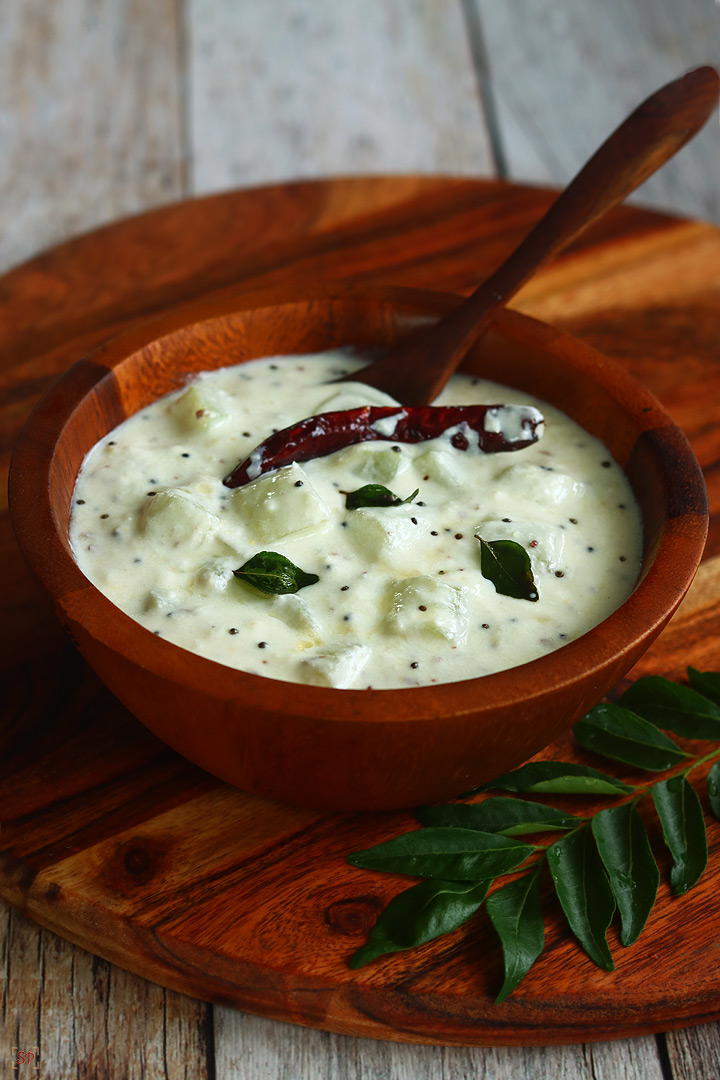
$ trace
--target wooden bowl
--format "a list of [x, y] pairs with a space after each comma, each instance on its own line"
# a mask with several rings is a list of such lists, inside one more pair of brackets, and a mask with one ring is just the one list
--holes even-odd
[[293, 684], [244, 673], [196, 656], [152, 634], [119, 610], [83, 577], [70, 552], [68, 527], [73, 486], [85, 453], [110, 429], [157, 398], [182, 386], [189, 374], [265, 355], [301, 353], [349, 344], [365, 347], [393, 342], [452, 308], [458, 298], [415, 290], [318, 288], [311, 295], [243, 294], [190, 304], [114, 339], [71, 368], [47, 394], [26, 425], [15, 451], [10, 480], [11, 513], [18, 540], [32, 571], [52, 597], [58, 615], [86, 660], [130, 711], [160, 738], [206, 770], [243, 789], [301, 806], [339, 810], [389, 809], [445, 800], [520, 764], [559, 736], [617, 682], [660, 632], [688, 589], [700, 561], [707, 532], [707, 500], [702, 476], [687, 440], [656, 400], [624, 371], [586, 345], [546, 325], [512, 312], [502, 312], [467, 359], [464, 370], [521, 388], [558, 406], [604, 443], [626, 471], [644, 516], [644, 553], [640, 579], [630, 598], [601, 624], [555, 652], [499, 674], [431, 687], [385, 690], [341, 690]]

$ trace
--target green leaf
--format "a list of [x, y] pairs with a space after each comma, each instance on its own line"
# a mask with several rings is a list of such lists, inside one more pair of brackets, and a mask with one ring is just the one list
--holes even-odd
[[599, 853], [605, 867], [621, 918], [621, 943], [627, 947], [637, 940], [645, 925], [655, 902], [659, 881], [659, 871], [651, 850], [644, 824], [635, 806], [631, 802], [602, 810], [592, 819], [592, 831], [596, 841]]
[[707, 778], [707, 785], [708, 795], [712, 812], [715, 817], [720, 820], [720, 762], [715, 762], [709, 771]]
[[[656, 900], [659, 875], [644, 826], [633, 802], [614, 805], [585, 819], [532, 800], [488, 797], [475, 804], [457, 803], [416, 809], [417, 818], [427, 826], [348, 857], [352, 865], [430, 878], [399, 895], [384, 912], [367, 942], [351, 959], [354, 968], [386, 952], [409, 948], [453, 929], [480, 906], [493, 879], [515, 872], [525, 862], [523, 875], [502, 885], [487, 899], [488, 913], [503, 945], [505, 977], [497, 1002], [502, 1001], [512, 992], [543, 950], [544, 934], [539, 885], [540, 862], [546, 857], [560, 904], [572, 931], [590, 958], [608, 972], [615, 968], [606, 934], [617, 906], [621, 916], [620, 939], [625, 946], [637, 941]], [[720, 674], [688, 668], [689, 689], [655, 677], [638, 680], [617, 704], [599, 704], [575, 725], [574, 733], [582, 746], [633, 766], [651, 770], [669, 769], [691, 756], [658, 729], [663, 724], [690, 738], [714, 738], [720, 748]], [[594, 769], [566, 761], [531, 762], [474, 790], [616, 796], [651, 791], [672, 861], [671, 883], [674, 894], [684, 893], [697, 883], [707, 864], [707, 839], [701, 801], [684, 773], [639, 789]], [[544, 850], [513, 840], [513, 836], [553, 829], [571, 830]], [[719, 760], [709, 770], [707, 784], [712, 813], [720, 820], [720, 764]], [[692, 759], [700, 765], [718, 754]]]
[[488, 542], [476, 534], [481, 546], [481, 574], [494, 584], [497, 592], [503, 595], [534, 602], [540, 598], [534, 581], [529, 554], [520, 544], [510, 540], [500, 540]]
[[493, 925], [500, 938], [504, 957], [505, 979], [501, 990], [496, 999], [496, 1004], [502, 1002], [515, 988], [530, 969], [544, 948], [545, 936], [539, 885], [540, 875], [539, 870], [515, 880], [492, 893], [486, 902], [486, 909]]
[[653, 724], [632, 712], [619, 706], [605, 703], [596, 706], [573, 726], [573, 734], [581, 746], [607, 757], [644, 770], [662, 771], [685, 759], [688, 755]]
[[631, 710], [660, 727], [690, 739], [711, 739], [720, 740], [720, 707], [694, 689], [679, 685], [659, 676], [647, 676], [636, 681], [617, 701], [617, 705]]
[[469, 829], [453, 828], [425, 828], [400, 835], [387, 842], [347, 856], [353, 866], [390, 872], [456, 881], [471, 881], [488, 880], [512, 870], [533, 853], [534, 848], [513, 839]]
[[689, 666], [687, 669], [688, 678], [693, 688], [715, 703], [720, 704], [720, 673], [716, 672], [701, 672]]
[[708, 855], [706, 830], [702, 808], [696, 792], [685, 776], [677, 775], [653, 785], [652, 794], [656, 809], [661, 822], [664, 838], [673, 860], [671, 871], [671, 886], [673, 894], [678, 895], [685, 893], [697, 883], [707, 864]]
[[613, 795], [631, 793], [634, 788], [615, 778], [589, 767], [567, 762], [554, 761], [530, 762], [509, 773], [502, 775], [484, 786], [482, 790], [497, 789], [520, 793], [578, 794], [589, 795]]
[[399, 506], [413, 501], [419, 493], [418, 487], [411, 495], [404, 499], [400, 498], [382, 484], [368, 484], [346, 495], [346, 509], [351, 510], [363, 507], [380, 507]]
[[383, 911], [369, 934], [368, 941], [353, 954], [349, 962], [351, 968], [356, 969], [385, 954], [412, 948], [455, 930], [476, 912], [486, 896], [490, 882], [454, 882], [431, 880], [422, 882], [398, 894]]
[[416, 817], [425, 826], [458, 827], [502, 834], [508, 836], [529, 834], [541, 831], [569, 829], [575, 827], [581, 819], [558, 809], [534, 802], [503, 797], [489, 798], [478, 804], [453, 804], [431, 807], [422, 807], [416, 810]]
[[614, 970], [614, 963], [606, 936], [615, 908], [615, 900], [590, 828], [583, 828], [555, 842], [548, 850], [547, 857], [556, 892], [571, 929], [588, 955], [598, 966], [608, 971]]
[[261, 550], [241, 567], [233, 572], [234, 576], [266, 594], [280, 594], [297, 593], [300, 589], [319, 582], [319, 576], [305, 572], [284, 556], [275, 552]]

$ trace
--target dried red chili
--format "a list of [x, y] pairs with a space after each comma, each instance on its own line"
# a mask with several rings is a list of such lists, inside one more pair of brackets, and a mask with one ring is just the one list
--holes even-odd
[[[530, 406], [500, 405], [472, 405], [474, 406], [366, 407], [321, 414], [303, 420], [273, 434], [236, 467], [222, 482], [232, 489], [256, 479], [266, 473], [290, 464], [324, 456], [359, 442], [381, 440], [397, 443], [416, 443], [436, 438], [453, 427], [458, 429], [449, 440], [457, 450], [466, 450], [473, 444], [485, 453], [507, 452], [524, 448], [538, 440], [543, 422], [542, 413]], [[503, 430], [503, 419], [508, 422]]]

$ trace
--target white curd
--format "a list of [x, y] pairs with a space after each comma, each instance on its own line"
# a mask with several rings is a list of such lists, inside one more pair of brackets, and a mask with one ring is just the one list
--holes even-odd
[[[559, 411], [518, 392], [467, 376], [455, 375], [436, 404], [518, 403], [537, 406], [546, 417], [544, 436], [532, 447], [496, 455], [455, 449], [448, 436], [417, 444], [363, 443], [264, 475], [235, 490], [222, 485], [223, 478], [273, 431], [319, 412], [396, 403], [387, 395], [358, 383], [328, 384], [363, 363], [342, 350], [321, 355], [262, 359], [202, 376], [186, 388], [151, 405], [115, 429], [90, 452], [79, 475], [73, 499], [70, 541], [82, 572], [123, 611], [170, 642], [231, 667], [277, 679], [336, 687], [402, 688], [472, 678], [514, 666], [556, 649], [600, 622], [627, 598], [638, 575], [641, 550], [640, 516], [625, 476], [602, 445]], [[479, 534], [485, 541], [513, 540], [528, 550], [539, 599], [536, 603], [499, 594], [481, 572]], [[259, 551], [275, 551], [320, 580], [293, 594], [266, 596], [232, 574]], [[416, 499], [405, 505], [345, 510], [345, 494], [370, 483], [383, 485], [404, 500], [418, 487]], [[486, 420], [491, 425], [511, 422], [502, 412]]]

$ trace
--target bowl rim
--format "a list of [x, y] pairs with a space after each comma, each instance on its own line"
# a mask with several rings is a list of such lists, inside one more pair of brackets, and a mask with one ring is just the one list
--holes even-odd
[[[225, 289], [145, 319], [101, 344], [73, 365], [50, 386], [26, 422], [16, 442], [10, 466], [9, 501], [11, 519], [20, 548], [33, 574], [52, 597], [61, 622], [82, 627], [97, 642], [134, 664], [183, 687], [209, 694], [224, 702], [241, 701], [243, 708], [267, 708], [268, 682], [276, 698], [284, 687], [294, 714], [344, 722], [405, 722], [471, 713], [510, 707], [529, 699], [517, 672], [532, 674], [533, 701], [604, 668], [609, 661], [637, 650], [638, 642], [654, 638], [681, 601], [700, 563], [708, 529], [707, 495], [701, 471], [687, 438], [653, 394], [619, 365], [576, 337], [517, 311], [502, 309], [489, 325], [495, 332], [546, 344], [573, 366], [592, 370], [594, 379], [616, 398], [631, 396], [641, 401], [650, 431], [657, 421], [674, 432], [676, 449], [695, 483], [683, 511], [668, 519], [652, 564], [625, 602], [597, 626], [550, 653], [500, 672], [455, 682], [387, 689], [341, 689], [297, 683], [247, 673], [195, 654], [155, 635], [117, 607], [86, 578], [60, 538], [50, 502], [50, 476], [59, 439], [79, 400], [113, 374], [114, 368], [149, 344], [222, 318], [262, 308], [313, 303], [385, 301], [394, 308], [407, 307], [428, 318], [439, 317], [463, 299], [455, 294], [407, 287], [325, 282], [249, 292], [239, 288]], [[79, 380], [81, 397], [68, 393]]]

